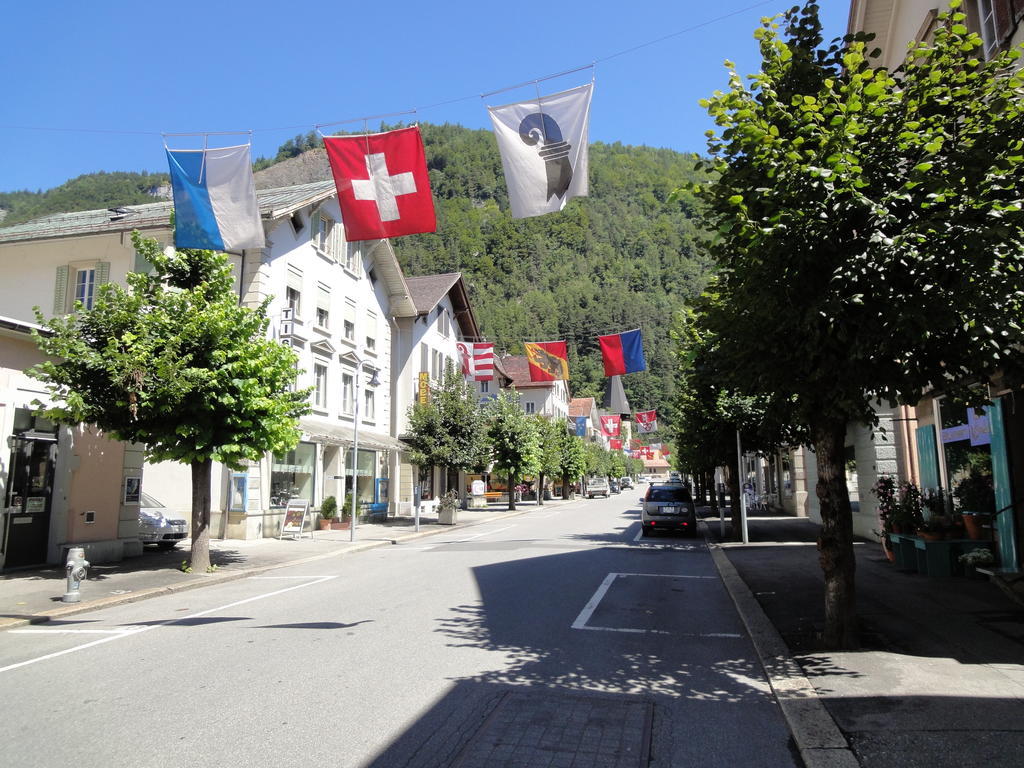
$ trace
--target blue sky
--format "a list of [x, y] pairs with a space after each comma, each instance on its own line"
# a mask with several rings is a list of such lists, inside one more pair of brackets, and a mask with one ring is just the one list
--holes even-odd
[[[482, 99], [480, 94], [596, 62], [590, 140], [703, 152], [710, 121], [696, 102], [728, 84], [723, 61], [731, 58], [745, 75], [758, 69], [757, 47], [752, 35], [761, 18], [791, 7], [797, 0], [721, 0], [711, 3], [682, 0], [626, 3], [598, 0], [537, 4], [451, 1], [299, 4], [263, 1], [146, 3], [111, 0], [101, 4], [59, 0], [42, 7], [26, 2], [10, 4], [3, 15], [7, 33], [0, 49], [0, 68], [9, 78], [0, 107], [0, 191], [49, 189], [83, 173], [99, 171], [167, 171], [161, 132], [253, 130], [253, 156], [272, 155], [284, 140], [324, 123], [416, 109], [416, 114], [388, 118], [489, 128], [485, 105], [523, 101], [536, 95], [534, 85]], [[849, 5], [845, 0], [821, 0], [826, 39], [844, 34]], [[541, 83], [544, 94], [579, 85], [591, 77], [589, 70]], [[357, 130], [360, 122], [337, 127]]]

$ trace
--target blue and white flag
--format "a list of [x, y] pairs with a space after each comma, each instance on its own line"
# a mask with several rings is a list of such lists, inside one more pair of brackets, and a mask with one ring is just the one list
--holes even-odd
[[175, 247], [231, 251], [265, 246], [264, 236], [255, 189], [249, 145], [195, 150], [167, 148], [175, 211]]
[[562, 210], [570, 198], [588, 195], [588, 126], [593, 83], [526, 102], [488, 108], [501, 155], [513, 218], [524, 218]]

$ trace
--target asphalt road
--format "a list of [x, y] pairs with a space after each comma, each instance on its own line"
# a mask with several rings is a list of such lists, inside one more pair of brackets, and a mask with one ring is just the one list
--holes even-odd
[[71, 619], [0, 634], [0, 729], [9, 766], [372, 766], [376, 768], [444, 766], [795, 766], [787, 731], [754, 652], [702, 539], [640, 537], [635, 490], [605, 500], [581, 501], [394, 546], [274, 571], [267, 575], [78, 615]]

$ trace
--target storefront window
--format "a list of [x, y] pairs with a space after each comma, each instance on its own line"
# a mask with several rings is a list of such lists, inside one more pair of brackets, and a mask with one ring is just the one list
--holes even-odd
[[[374, 491], [376, 475], [376, 451], [359, 449], [355, 487], [357, 492], [357, 498], [360, 503], [372, 503], [374, 499]], [[352, 451], [348, 449], [346, 461], [346, 489], [352, 490], [353, 486], [352, 469]]]
[[292, 499], [306, 500], [312, 507], [313, 501], [313, 491], [315, 480], [315, 464], [316, 444], [303, 442], [287, 453], [274, 455], [271, 478], [271, 507], [283, 507]]
[[941, 405], [942, 430], [941, 435], [947, 482], [946, 487], [950, 489], [956, 509], [961, 512], [991, 513], [995, 511], [995, 505], [988, 411], [988, 406], [983, 414], [976, 414], [973, 408], [967, 408], [946, 398]]

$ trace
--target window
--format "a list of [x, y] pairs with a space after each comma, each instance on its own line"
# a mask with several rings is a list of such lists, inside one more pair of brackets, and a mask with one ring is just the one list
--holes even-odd
[[536, 410], [535, 403], [531, 402], [526, 402], [524, 405], [524, 410], [527, 415], [535, 414]]
[[978, 22], [983, 43], [983, 50], [986, 59], [990, 59], [995, 55], [998, 44], [998, 38], [996, 18], [995, 0], [977, 0], [977, 8]]
[[74, 300], [76, 304], [80, 301], [84, 309], [89, 310], [93, 308], [94, 297], [96, 281], [96, 272], [95, 268], [81, 268], [75, 270], [74, 287]]
[[274, 454], [271, 472], [271, 495], [270, 499], [272, 507], [284, 507], [290, 499], [303, 499], [312, 504], [315, 484], [316, 447], [314, 443], [302, 442], [297, 445], [295, 449], [284, 454]]
[[359, 275], [359, 267], [361, 260], [361, 255], [357, 246], [352, 243], [346, 243], [344, 250], [344, 267], [349, 271], [355, 274]]
[[375, 420], [375, 391], [369, 387], [364, 390], [364, 413], [363, 418], [368, 421], [372, 421]]
[[297, 290], [289, 286], [286, 290], [286, 302], [288, 306], [292, 311], [292, 315], [293, 319], [298, 319], [301, 303], [301, 293]]
[[346, 372], [342, 374], [342, 412], [348, 415], [352, 415], [354, 411], [354, 375]]
[[343, 324], [343, 334], [345, 339], [351, 342], [355, 343], [355, 327], [356, 307], [355, 302], [351, 299], [346, 299], [345, 302]]
[[377, 319], [377, 314], [369, 310], [367, 313], [367, 320], [366, 335], [365, 339], [366, 343], [366, 350], [376, 352]]
[[322, 255], [336, 262], [339, 254], [344, 246], [342, 238], [342, 228], [337, 226], [335, 221], [322, 211], [312, 218], [313, 229], [310, 236], [315, 249]]
[[480, 390], [481, 394], [487, 394], [489, 391], [489, 381], [481, 381], [480, 384]]
[[300, 321], [301, 304], [301, 297], [303, 285], [303, 274], [301, 270], [290, 265], [288, 269], [285, 293], [285, 301], [288, 307], [292, 309], [292, 316], [293, 320]]
[[431, 377], [435, 380], [440, 380], [443, 369], [442, 368], [442, 362], [443, 356], [438, 350], [431, 350]]
[[451, 330], [451, 324], [450, 317], [447, 312], [443, 307], [438, 307], [438, 330], [443, 337], [448, 338]]
[[326, 395], [327, 397], [327, 366], [315, 363], [314, 368], [314, 406], [322, 408], [326, 408], [327, 404]]
[[54, 315], [63, 315], [75, 310], [75, 305], [79, 300], [86, 310], [93, 308], [97, 288], [109, 281], [109, 262], [85, 262], [57, 267], [54, 291], [53, 310]]
[[318, 284], [317, 297], [316, 324], [319, 328], [329, 329], [330, 301], [330, 288], [322, 283]]

